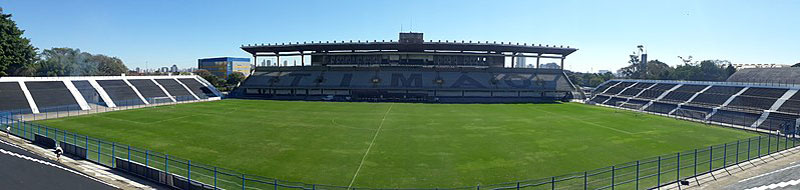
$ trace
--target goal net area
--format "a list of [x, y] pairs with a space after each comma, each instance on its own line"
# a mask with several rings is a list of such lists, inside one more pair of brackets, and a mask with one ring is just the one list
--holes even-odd
[[708, 112], [696, 110], [681, 108], [677, 108], [673, 113], [673, 115], [686, 117], [695, 119], [704, 120], [706, 119], [709, 114]]
[[639, 110], [641, 110], [644, 106], [644, 104], [631, 103], [623, 101], [619, 101], [615, 103], [617, 107], [624, 108]]

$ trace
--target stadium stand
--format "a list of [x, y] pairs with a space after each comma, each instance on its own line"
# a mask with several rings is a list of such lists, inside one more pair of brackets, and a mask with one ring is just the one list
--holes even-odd
[[156, 83], [151, 80], [147, 79], [131, 79], [133, 80], [128, 80], [141, 94], [148, 102], [153, 103], [161, 103], [172, 102], [165, 93]]
[[63, 81], [26, 81], [25, 83], [31, 95], [39, 108], [39, 112], [67, 111], [70, 110], [81, 110], [75, 98], [67, 88]]
[[[221, 98], [221, 93], [211, 86], [203, 79], [197, 76], [191, 75], [187, 76], [97, 76], [75, 77], [0, 77], [0, 113], [7, 113], [20, 114], [77, 110], [88, 110], [103, 107], [110, 107], [151, 104], [174, 102], [203, 99], [216, 100]], [[196, 98], [189, 89], [202, 93], [202, 98]]]
[[692, 104], [704, 106], [709, 107], [716, 107], [721, 105], [726, 102], [728, 98], [742, 90], [745, 87], [727, 86], [720, 86], [712, 86], [708, 89], [697, 95], [690, 103]]
[[24, 112], [30, 112], [32, 111], [29, 103], [27, 99], [25, 94], [21, 88], [19, 82], [0, 82], [0, 100], [4, 100], [0, 104], [0, 110], [27, 110]]
[[194, 79], [177, 79], [181, 82], [187, 87], [191, 90], [199, 97], [203, 99], [207, 99], [209, 97], [217, 97], [217, 96], [210, 88], [205, 85], [201, 84], [201, 83]]
[[134, 89], [129, 86], [125, 81], [121, 80], [97, 80], [97, 83], [105, 90], [116, 105], [121, 106], [128, 106], [132, 105], [145, 104]]
[[176, 98], [176, 101], [180, 101], [193, 100], [200, 99], [195, 96], [189, 90], [176, 80], [172, 79], [155, 79], [158, 83], [166, 89], [168, 93]]
[[[300, 55], [300, 66], [260, 66], [228, 96], [242, 98], [290, 100], [359, 101], [383, 101], [483, 103], [530, 102], [541, 102], [559, 100], [568, 100], [574, 97], [585, 97], [584, 93], [571, 82], [564, 72], [564, 59], [578, 49], [562, 46], [492, 43], [425, 41], [422, 33], [400, 33], [397, 41], [350, 42], [287, 44], [268, 44], [241, 46], [243, 50], [253, 55], [254, 59], [261, 57], [274, 57], [279, 61], [281, 56]], [[562, 64], [557, 68], [544, 68], [539, 65], [539, 58], [556, 59]], [[523, 67], [514, 61], [522, 58], [536, 58], [535, 68]], [[310, 63], [307, 67], [304, 62], [302, 56], [311, 56]], [[506, 64], [506, 58], [510, 58], [512, 64]]]
[[[306, 66], [277, 68], [271, 67], [260, 67], [242, 83], [238, 90], [239, 97], [248, 98], [311, 100], [320, 100], [330, 96], [337, 98], [350, 98], [354, 101], [428, 101], [451, 102], [521, 102], [562, 100], [575, 89], [561, 70], [550, 69], [498, 68], [413, 68], [391, 67], [367, 68], [345, 68]], [[196, 94], [208, 93], [206, 89], [194, 88]]]
[[[592, 93], [589, 103], [600, 104], [607, 106], [617, 107], [667, 115], [720, 124], [754, 128], [771, 131], [777, 130], [794, 133], [798, 125], [797, 121], [800, 117], [800, 91], [800, 86], [783, 84], [779, 85], [769, 84], [718, 82], [672, 81], [638, 80], [612, 80], [600, 85]], [[632, 105], [645, 105], [643, 106], [630, 106]]]
[[73, 83], [73, 84], [82, 96], [87, 103], [92, 104], [104, 106], [106, 106], [103, 100], [100, 96], [96, 89], [91, 85], [89, 81], [85, 80], [76, 80], [71, 82]]

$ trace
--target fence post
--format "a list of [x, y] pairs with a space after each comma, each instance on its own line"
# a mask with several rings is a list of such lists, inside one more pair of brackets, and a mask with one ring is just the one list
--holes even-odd
[[277, 190], [278, 186], [278, 184], [277, 179], [274, 179], [274, 190]]
[[676, 181], [680, 181], [680, 171], [681, 167], [680, 162], [680, 152], [678, 152], [677, 155], [677, 165], [676, 174], [677, 172], [676, 177]]
[[88, 138], [88, 136], [85, 136], [85, 141], [86, 153], [86, 157], [88, 160], [89, 156], [88, 154], [89, 154]]
[[246, 177], [245, 179], [245, 174], [242, 174], [242, 190], [245, 190], [245, 181]]
[[750, 138], [748, 138], [748, 142], [747, 155], [747, 160], [750, 160], [751, 154], [751, 145], [752, 137]]
[[217, 167], [214, 167], [214, 190], [217, 190]]
[[128, 168], [126, 169], [130, 170], [131, 162], [131, 156], [130, 149], [130, 145], [128, 145], [127, 148], [127, 153], [128, 159], [127, 157], [128, 164]]
[[169, 174], [168, 163], [169, 161], [168, 154], [165, 154], [165, 173], [168, 174]]
[[638, 159], [636, 162], [636, 179], [635, 177], [636, 181], [635, 179], [636, 190], [640, 189], [639, 188], [640, 169], [640, 162]]
[[187, 160], [187, 181], [189, 184], [190, 186], [191, 184], [191, 161], [189, 160]]
[[658, 157], [657, 174], [657, 186], [659, 190], [660, 188], [661, 171], [661, 156]]
[[584, 190], [587, 190], [588, 188], [588, 171], [585, 171], [584, 174]]
[[145, 150], [145, 165], [148, 166], [149, 166], [149, 150]]
[[101, 157], [101, 144], [99, 139], [97, 139], [98, 149], [97, 154], [98, 152], [98, 155], [97, 162], [102, 164]]
[[611, 189], [614, 190], [615, 188], [615, 166], [612, 165], [611, 168]]
[[727, 145], [728, 147], [727, 143], [725, 143], [723, 151], [723, 168], [726, 167], [727, 167]]
[[697, 176], [697, 150], [695, 147], [694, 152], [694, 176]]
[[769, 135], [767, 136], [768, 138], [768, 144], [767, 142], [768, 147], [767, 154], [770, 154], [771, 150], [771, 136], [773, 135]]
[[520, 182], [517, 182], [516, 187], [517, 190], [521, 189], [520, 188]]
[[111, 162], [111, 167], [114, 168], [115, 168], [115, 157], [116, 159], [115, 150], [115, 142], [112, 142], [112, 147]]
[[737, 161], [734, 163], [738, 164], [739, 162], [739, 155], [740, 153], [739, 148], [740, 144], [740, 140], [737, 140], [736, 151], [735, 160]]
[[[551, 189], [554, 190], [555, 190], [555, 176], [551, 177]], [[518, 184], [517, 189], [519, 189], [519, 182], [516, 184]]]
[[713, 145], [709, 147], [709, 173], [711, 173], [713, 166]]
[[758, 153], [757, 157], [761, 157], [761, 142], [762, 136], [759, 136], [758, 139], [758, 150], [757, 155]]

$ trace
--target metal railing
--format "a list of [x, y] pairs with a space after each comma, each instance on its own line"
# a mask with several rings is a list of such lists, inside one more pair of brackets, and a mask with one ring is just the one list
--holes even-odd
[[[758, 158], [799, 145], [796, 137], [767, 134], [727, 143], [620, 164], [588, 171], [544, 178], [497, 184], [452, 188], [434, 188], [439, 189], [556, 189], [645, 189], [662, 186], [684, 180], [690, 180], [698, 176]], [[188, 181], [203, 188], [224, 189], [306, 189], [310, 190], [321, 189], [389, 189], [387, 188], [359, 188], [288, 181], [240, 173], [234, 171], [192, 161], [163, 153], [135, 147], [120, 143], [112, 142], [13, 118], [8, 115], [0, 115], [0, 124], [3, 128], [10, 127], [10, 134], [32, 141], [38, 135], [81, 148], [85, 148], [85, 159], [112, 168], [127, 167], [117, 165], [117, 160], [127, 161], [129, 169], [132, 162]]]

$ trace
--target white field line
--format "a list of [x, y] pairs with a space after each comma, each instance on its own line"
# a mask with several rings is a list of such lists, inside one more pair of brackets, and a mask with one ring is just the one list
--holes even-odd
[[[12, 156], [31, 161], [45, 165], [53, 167], [72, 173], [76, 174], [83, 177], [88, 178], [93, 180], [118, 189], [120, 188], [118, 187], [113, 185], [105, 182], [86, 175], [82, 173], [57, 165], [52, 163], [37, 159], [26, 156], [2, 149], [0, 149], [0, 153], [6, 154]], [[3, 141], [0, 141], [1, 142], [8, 145], [12, 145]]]
[[377, 130], [372, 139], [370, 144], [369, 144], [368, 148], [362, 158], [358, 168], [353, 177], [349, 185], [348, 184], [348, 189], [350, 189], [354, 183], [357, 177], [359, 172], [362, 167], [367, 156], [370, 151], [372, 146], [373, 146], [376, 139], [383, 125], [388, 114], [391, 110], [394, 104], [390, 104], [390, 106], [385, 113]]
[[788, 169], [791, 169], [796, 167], [800, 167], [800, 164], [796, 165], [795, 165], [778, 170], [766, 173], [752, 177], [742, 180], [739, 181], [739, 183], [751, 180], [757, 178], [773, 174], [779, 172], [784, 171]]
[[779, 188], [783, 188], [783, 187], [799, 185], [800, 183], [800, 179], [795, 179], [797, 180], [793, 180], [767, 185], [762, 186], [748, 189], [746, 190], [766, 190]]
[[527, 108], [532, 108], [536, 110], [550, 114], [555, 116], [558, 117], [566, 118], [580, 122], [592, 125], [619, 132], [631, 135], [637, 134], [650, 132], [651, 131], [639, 132], [635, 133], [618, 129], [599, 124], [592, 122], [583, 120], [573, 117], [567, 115], [559, 114], [544, 110], [533, 107], [529, 107]]

